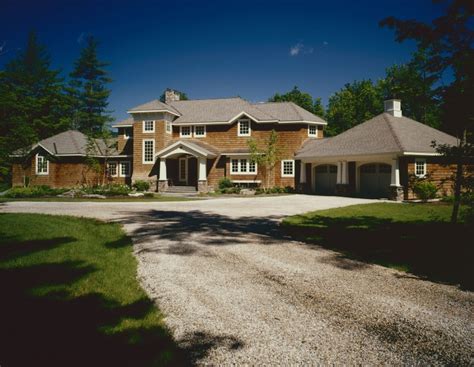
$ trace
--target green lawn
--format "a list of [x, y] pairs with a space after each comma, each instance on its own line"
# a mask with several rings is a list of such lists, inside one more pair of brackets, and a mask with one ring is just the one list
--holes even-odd
[[340, 267], [347, 268], [345, 259], [355, 259], [368, 263], [373, 263], [402, 270], [430, 280], [455, 284], [459, 284], [462, 288], [474, 290], [474, 274], [472, 268], [474, 258], [472, 242], [474, 235], [473, 226], [463, 223], [453, 225], [449, 222], [452, 206], [444, 203], [420, 204], [375, 203], [313, 212], [286, 218], [282, 224], [283, 231], [300, 240], [339, 252]]
[[0, 365], [10, 366], [21, 365], [51, 366], [92, 365], [104, 366], [181, 364], [180, 353], [163, 324], [162, 315], [140, 287], [136, 277], [136, 261], [132, 254], [131, 242], [119, 225], [105, 223], [89, 219], [33, 214], [0, 214], [0, 278], [1, 300], [0, 327]]

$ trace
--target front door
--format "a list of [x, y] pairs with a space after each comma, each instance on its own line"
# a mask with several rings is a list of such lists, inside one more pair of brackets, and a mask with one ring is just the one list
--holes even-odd
[[188, 159], [184, 157], [180, 158], [179, 159], [178, 171], [179, 177], [179, 183], [187, 185], [188, 183]]

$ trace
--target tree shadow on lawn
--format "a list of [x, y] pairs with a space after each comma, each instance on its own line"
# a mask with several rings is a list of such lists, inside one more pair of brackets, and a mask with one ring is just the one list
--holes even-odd
[[[186, 347], [178, 347], [165, 326], [141, 327], [128, 326], [120, 330], [112, 330], [125, 320], [140, 320], [146, 318], [156, 311], [155, 304], [145, 296], [136, 301], [128, 304], [120, 304], [100, 293], [90, 293], [80, 296], [76, 296], [67, 290], [67, 286], [74, 284], [93, 272], [100, 270], [82, 261], [67, 261], [52, 263], [40, 263], [14, 267], [4, 266], [6, 258], [19, 260], [26, 255], [66, 245], [76, 239], [70, 238], [54, 238], [48, 241], [17, 241], [13, 238], [2, 238], [0, 245], [0, 288], [2, 292], [0, 314], [0, 364], [7, 366], [31, 366], [36, 365], [59, 366], [79, 366], [96, 365], [103, 366], [192, 365], [216, 346], [229, 344], [229, 338], [205, 334], [185, 336]], [[124, 246], [127, 241], [110, 244], [112, 252], [117, 245]]]
[[287, 224], [282, 226], [283, 232], [301, 241], [340, 252], [341, 267], [345, 267], [348, 259], [353, 259], [367, 263], [372, 263], [395, 268], [411, 273], [421, 278], [437, 282], [453, 284], [459, 284], [462, 289], [474, 290], [474, 280], [472, 267], [474, 256], [472, 241], [474, 237], [473, 227], [465, 224], [453, 224], [436, 220], [426, 221], [395, 222], [389, 219], [365, 216], [346, 218], [333, 218], [322, 216], [317, 216], [307, 220], [299, 226], [294, 226]]

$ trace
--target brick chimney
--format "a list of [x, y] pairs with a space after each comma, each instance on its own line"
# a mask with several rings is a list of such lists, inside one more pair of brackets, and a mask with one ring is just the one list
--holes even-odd
[[401, 102], [401, 100], [397, 99], [390, 99], [384, 101], [384, 108], [385, 112], [390, 114], [395, 117], [402, 117]]
[[167, 103], [167, 104], [175, 101], [179, 101], [180, 99], [180, 95], [173, 90], [171, 89], [167, 89], [165, 92], [165, 103]]

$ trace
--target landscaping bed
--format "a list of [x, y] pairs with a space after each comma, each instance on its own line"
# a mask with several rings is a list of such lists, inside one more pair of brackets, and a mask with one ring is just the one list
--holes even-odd
[[470, 223], [450, 224], [452, 205], [444, 203], [428, 203], [410, 204], [374, 203], [376, 204], [359, 205], [307, 213], [286, 218], [282, 223], [282, 228], [285, 233], [299, 240], [339, 252], [340, 256], [385, 266], [411, 273], [430, 280], [458, 284], [463, 288], [474, 290], [474, 275], [472, 269], [474, 257], [472, 242], [474, 235], [474, 226]]
[[2, 312], [0, 316], [0, 340], [2, 347], [1, 363], [7, 365], [147, 365], [180, 363], [176, 359], [179, 354], [175, 345], [164, 326], [161, 314], [141, 288], [136, 278], [136, 261], [132, 254], [132, 243], [117, 224], [109, 224], [90, 219], [32, 214], [0, 214], [0, 287], [2, 291]]

